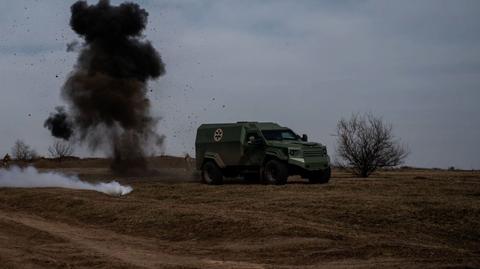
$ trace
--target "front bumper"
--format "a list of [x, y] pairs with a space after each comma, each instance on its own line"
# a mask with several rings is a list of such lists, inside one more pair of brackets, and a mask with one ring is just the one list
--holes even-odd
[[330, 167], [330, 159], [328, 155], [324, 155], [326, 156], [304, 157], [290, 157], [288, 161], [289, 164], [308, 171], [313, 171], [324, 170]]

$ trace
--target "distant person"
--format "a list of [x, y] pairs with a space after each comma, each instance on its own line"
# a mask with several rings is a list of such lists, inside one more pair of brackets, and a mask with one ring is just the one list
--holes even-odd
[[9, 165], [10, 160], [11, 162], [11, 158], [9, 154], [7, 153], [4, 157], [2, 161], [2, 163], [4, 167], [8, 167]]
[[191, 157], [190, 156], [188, 153], [186, 153], [184, 158], [185, 162], [185, 167], [187, 171], [191, 170], [192, 168], [192, 164], [193, 158]]

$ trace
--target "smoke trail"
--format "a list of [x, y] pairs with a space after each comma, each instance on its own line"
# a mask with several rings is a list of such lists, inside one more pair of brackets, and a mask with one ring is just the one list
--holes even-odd
[[125, 195], [129, 193], [133, 190], [130, 186], [122, 186], [116, 181], [112, 181], [108, 183], [102, 182], [94, 184], [82, 181], [76, 176], [69, 176], [58, 173], [51, 172], [41, 173], [37, 171], [34, 167], [29, 167], [22, 169], [18, 167], [13, 167], [7, 170], [0, 169], [0, 187], [25, 188], [55, 187], [73, 189], [92, 190], [115, 196]]
[[53, 136], [67, 140], [74, 138], [86, 143], [93, 150], [102, 149], [113, 156], [112, 168], [116, 171], [125, 172], [130, 169], [139, 170], [146, 169], [146, 156], [149, 150], [157, 148], [163, 144], [163, 136], [158, 135], [155, 130], [157, 119], [150, 115], [150, 102], [147, 96], [147, 83], [149, 79], [155, 79], [165, 73], [165, 67], [160, 56], [150, 43], [141, 37], [147, 23], [148, 12], [133, 3], [124, 3], [118, 6], [111, 6], [108, 0], [101, 0], [95, 5], [88, 5], [86, 1], [79, 1], [72, 5], [70, 27], [86, 41], [77, 59], [77, 64], [62, 88], [62, 98], [68, 103], [68, 116], [64, 110], [59, 109], [47, 119], [44, 125], [51, 131]]

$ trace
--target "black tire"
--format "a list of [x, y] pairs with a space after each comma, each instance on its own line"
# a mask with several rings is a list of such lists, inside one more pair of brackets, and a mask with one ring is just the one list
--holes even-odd
[[288, 177], [288, 170], [287, 166], [283, 163], [279, 161], [275, 160], [270, 160], [264, 165], [263, 174], [263, 178], [265, 183], [270, 184], [281, 185], [286, 184]]
[[312, 172], [309, 176], [309, 182], [313, 184], [324, 184], [329, 182], [331, 175], [331, 169], [329, 166], [328, 168], [322, 171], [318, 171]]
[[203, 183], [211, 185], [218, 185], [223, 183], [223, 176], [222, 172], [215, 162], [211, 161], [206, 161], [202, 167], [201, 177]]

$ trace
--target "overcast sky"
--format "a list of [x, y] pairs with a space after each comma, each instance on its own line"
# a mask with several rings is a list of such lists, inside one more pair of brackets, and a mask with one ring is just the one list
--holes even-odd
[[[165, 151], [169, 154], [193, 153], [195, 130], [202, 122], [231, 122], [243, 120], [274, 121], [291, 128], [298, 133], [308, 133], [310, 140], [325, 143], [333, 156], [335, 147], [335, 130], [337, 121], [354, 113], [372, 112], [393, 124], [395, 134], [410, 146], [411, 154], [406, 161], [409, 166], [480, 168], [480, 1], [427, 1], [333, 1], [272, 1], [145, 0], [137, 2], [149, 12], [149, 22], [145, 35], [161, 53], [167, 68], [167, 74], [149, 85], [154, 115], [162, 117], [157, 131], [166, 135]], [[22, 139], [46, 156], [48, 146], [53, 141], [42, 123], [54, 107], [64, 104], [59, 95], [62, 84], [75, 63], [77, 52], [66, 52], [66, 44], [74, 40], [81, 41], [68, 26], [71, 0], [46, 1], [0, 0], [0, 155], [7, 154], [16, 139]], [[76, 152], [84, 156], [87, 151], [80, 149]]]

